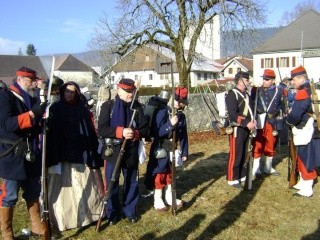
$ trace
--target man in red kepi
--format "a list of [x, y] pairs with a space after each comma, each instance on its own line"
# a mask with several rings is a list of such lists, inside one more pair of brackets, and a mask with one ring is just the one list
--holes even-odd
[[[188, 103], [188, 90], [183, 87], [178, 87], [175, 91], [174, 102], [174, 106], [177, 110], [176, 115], [170, 117], [170, 111], [166, 105], [161, 105], [156, 111], [151, 126], [151, 134], [154, 138], [150, 150], [149, 158], [145, 182], [146, 187], [150, 190], [154, 189], [154, 208], [158, 211], [168, 211], [168, 205], [172, 206], [172, 176], [170, 164], [170, 151], [172, 151], [172, 141], [171, 143], [173, 129], [176, 131], [176, 139], [178, 146], [178, 150], [180, 150], [181, 160], [186, 162], [188, 155], [188, 140], [186, 120], [185, 114], [182, 111]], [[177, 206], [178, 208], [182, 207], [183, 203], [180, 199], [176, 199]], [[164, 198], [163, 195], [163, 189], [164, 191]]]
[[40, 214], [39, 199], [41, 187], [40, 183], [41, 167], [41, 152], [38, 141], [41, 128], [40, 129], [39, 123], [46, 109], [46, 103], [35, 102], [35, 99], [28, 94], [33, 90], [34, 86], [33, 82], [36, 81], [37, 76], [35, 71], [27, 67], [20, 67], [16, 73], [17, 78], [8, 91], [0, 92], [0, 177], [3, 181], [0, 191], [0, 222], [3, 239], [9, 240], [14, 239], [12, 227], [13, 209], [17, 202], [20, 188], [24, 191], [22, 195], [26, 202], [32, 225], [31, 230], [33, 235], [44, 235], [45, 231], [40, 219]]
[[294, 195], [304, 197], [311, 197], [313, 194], [313, 187], [314, 179], [318, 178], [315, 168], [320, 166], [320, 133], [317, 127], [315, 116], [315, 113], [312, 108], [311, 93], [310, 82], [309, 82], [307, 73], [304, 67], [300, 66], [291, 71], [291, 77], [294, 86], [297, 90], [292, 108], [287, 117], [287, 123], [292, 127], [293, 139], [294, 144], [297, 146], [297, 168], [300, 178], [297, 184], [292, 187], [298, 190]]
[[265, 162], [263, 172], [269, 175], [278, 176], [281, 174], [272, 167], [272, 163], [275, 152], [278, 139], [278, 133], [283, 129], [280, 129], [281, 124], [279, 124], [282, 118], [282, 114], [284, 113], [285, 109], [283, 102], [283, 90], [275, 85], [275, 80], [276, 76], [274, 71], [271, 69], [265, 69], [262, 77], [263, 81], [262, 87], [254, 87], [252, 90], [252, 98], [254, 102], [257, 96], [257, 134], [253, 142], [253, 155], [254, 159], [253, 164], [253, 178], [257, 175], [261, 174], [260, 169], [260, 160], [263, 154], [265, 157]]

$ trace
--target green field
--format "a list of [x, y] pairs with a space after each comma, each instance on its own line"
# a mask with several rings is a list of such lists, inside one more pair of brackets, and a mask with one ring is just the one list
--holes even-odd
[[[264, 176], [260, 179], [253, 182], [253, 189], [249, 191], [240, 191], [227, 185], [225, 178], [225, 172], [228, 155], [228, 143], [227, 136], [215, 137], [213, 133], [208, 133], [190, 137], [190, 158], [183, 168], [178, 170], [177, 189], [177, 195], [185, 201], [185, 207], [177, 212], [177, 216], [172, 216], [171, 212], [159, 213], [153, 209], [153, 199], [149, 197], [141, 200], [138, 209], [141, 219], [137, 224], [131, 224], [124, 219], [114, 226], [107, 226], [103, 221], [100, 233], [95, 232], [95, 225], [63, 232], [61, 239], [86, 239], [90, 240], [107, 239], [139, 239], [143, 240], [152, 239], [219, 239], [223, 240], [230, 239], [239, 239], [243, 240], [254, 239], [279, 239], [283, 240], [314, 239], [320, 239], [320, 228], [319, 224], [320, 214], [320, 184], [316, 184], [314, 188], [314, 196], [310, 198], [298, 198], [291, 195], [296, 191], [288, 189], [287, 174], [287, 146], [281, 146], [275, 159], [276, 169], [281, 172], [281, 176], [277, 177], [269, 176]], [[23, 201], [19, 199], [19, 203], [15, 210], [14, 229], [16, 235], [21, 234], [21, 229], [29, 226], [25, 205]], [[145, 192], [143, 184], [143, 174], [145, 170], [146, 162], [141, 166], [140, 175], [140, 183], [141, 193]]]

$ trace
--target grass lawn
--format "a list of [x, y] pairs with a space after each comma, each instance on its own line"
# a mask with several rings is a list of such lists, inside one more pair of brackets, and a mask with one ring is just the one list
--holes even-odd
[[[260, 179], [253, 182], [253, 189], [249, 191], [242, 191], [228, 186], [225, 177], [225, 173], [229, 147], [227, 135], [215, 136], [213, 132], [190, 134], [190, 156], [183, 168], [178, 169], [177, 188], [177, 196], [186, 202], [183, 209], [179, 210], [176, 216], [172, 216], [171, 212], [159, 213], [153, 209], [153, 197], [141, 199], [138, 209], [141, 218], [137, 224], [131, 224], [124, 219], [114, 226], [107, 226], [103, 221], [100, 233], [95, 232], [95, 224], [81, 229], [75, 229], [63, 232], [61, 239], [86, 239], [90, 240], [111, 239], [120, 239], [124, 240], [135, 239], [145, 240], [152, 239], [204, 239], [219, 239], [223, 240], [234, 239], [246, 240], [251, 239], [270, 239], [293, 240], [320, 239], [320, 184], [315, 185], [313, 198], [298, 198], [291, 195], [296, 191], [288, 189], [287, 174], [287, 146], [282, 146], [278, 151], [274, 161], [275, 168], [282, 174], [278, 177], [270, 176], [264, 176]], [[25, 203], [20, 199], [15, 210], [14, 229], [16, 235], [20, 234], [22, 228], [30, 227], [26, 211]], [[140, 166], [140, 176], [139, 180], [141, 193], [146, 192], [143, 184], [146, 162]]]

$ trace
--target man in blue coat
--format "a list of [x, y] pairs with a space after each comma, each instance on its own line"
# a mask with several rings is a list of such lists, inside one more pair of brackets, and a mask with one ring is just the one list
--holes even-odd
[[23, 191], [22, 196], [26, 201], [31, 220], [32, 228], [32, 234], [37, 235], [44, 235], [45, 231], [40, 219], [40, 214], [39, 199], [41, 187], [40, 183], [41, 167], [41, 152], [39, 148], [39, 134], [41, 129], [39, 124], [46, 107], [46, 103], [37, 102], [29, 93], [33, 91], [34, 85], [33, 83], [36, 79], [36, 72], [28, 67], [21, 67], [16, 73], [16, 80], [10, 87], [9, 91], [0, 92], [0, 177], [3, 181], [0, 191], [0, 220], [3, 239], [15, 239], [12, 228], [13, 208], [17, 203], [20, 187]]
[[[98, 135], [106, 140], [106, 144], [103, 149], [102, 156], [105, 161], [105, 176], [107, 188], [111, 183], [112, 179], [118, 159], [119, 154], [123, 154], [121, 159], [120, 168], [116, 174], [113, 186], [110, 192], [110, 198], [107, 202], [106, 210], [108, 223], [112, 225], [119, 221], [123, 211], [126, 218], [132, 223], [136, 223], [139, 219], [137, 209], [139, 197], [138, 174], [138, 170], [139, 158], [138, 154], [139, 140], [147, 134], [148, 128], [148, 121], [144, 116], [141, 103], [136, 99], [134, 99], [135, 93], [137, 91], [134, 80], [127, 78], [119, 80], [118, 87], [118, 92], [114, 100], [109, 100], [102, 104], [98, 124]], [[121, 171], [124, 179], [123, 192], [122, 205], [119, 198], [119, 180]], [[122, 150], [122, 145], [126, 138], [126, 143]], [[133, 116], [133, 109], [137, 111]], [[132, 126], [129, 125], [132, 120]]]
[[[174, 106], [177, 110], [177, 114], [174, 116], [170, 116], [170, 110], [166, 104], [161, 104], [155, 113], [155, 117], [153, 119], [151, 127], [151, 134], [154, 138], [150, 149], [149, 160], [147, 167], [147, 171], [146, 175], [145, 184], [149, 190], [154, 189], [154, 208], [158, 211], [164, 211], [168, 210], [167, 205], [172, 206], [172, 189], [171, 187], [172, 179], [170, 159], [170, 152], [172, 144], [172, 133], [175, 128], [176, 134], [176, 140], [178, 144], [178, 149], [180, 149], [182, 161], [186, 161], [188, 156], [188, 140], [186, 119], [185, 115], [182, 111], [184, 107], [188, 104], [187, 98], [188, 92], [186, 88], [178, 87], [175, 92], [174, 101]], [[177, 207], [182, 207], [183, 203], [180, 199], [176, 199]], [[162, 197], [163, 189], [165, 192], [164, 202]]]
[[317, 127], [314, 127], [315, 118], [316, 118], [312, 108], [311, 97], [311, 88], [307, 73], [304, 67], [300, 66], [291, 71], [291, 77], [294, 86], [297, 90], [292, 108], [287, 117], [287, 123], [292, 127], [293, 139], [294, 143], [297, 147], [297, 168], [300, 178], [297, 184], [292, 187], [300, 191], [294, 194], [295, 196], [310, 197], [313, 195], [313, 183], [317, 176], [315, 168], [320, 166], [320, 135]]

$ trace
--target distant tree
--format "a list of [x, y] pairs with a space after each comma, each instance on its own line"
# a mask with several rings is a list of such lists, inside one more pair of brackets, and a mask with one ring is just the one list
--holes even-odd
[[27, 45], [26, 55], [27, 54], [29, 56], [36, 56], [36, 51], [37, 51], [34, 46], [34, 45], [30, 43], [30, 44]]
[[298, 18], [306, 12], [311, 9], [315, 10], [316, 11], [320, 11], [320, 2], [318, 1], [305, 0], [305, 1], [298, 3], [292, 11], [287, 11], [283, 14], [281, 19], [279, 22], [279, 26], [284, 26], [289, 24]]
[[[259, 0], [198, 0], [178, 0], [174, 1], [170, 0], [119, 0], [117, 8], [119, 15], [116, 17], [110, 18], [106, 13], [100, 21], [93, 40], [97, 46], [101, 49], [107, 50], [111, 53], [115, 53], [121, 56], [125, 55], [128, 51], [134, 47], [152, 43], [168, 49], [174, 53], [181, 85], [187, 86], [190, 81], [190, 70], [196, 54], [195, 52], [197, 41], [204, 26], [204, 24], [210, 22], [216, 15], [220, 15], [223, 31], [234, 30], [240, 38], [242, 30], [248, 29], [252, 29], [265, 24], [265, 14], [266, 6]], [[191, 39], [189, 45], [185, 48], [184, 43], [187, 38]]]
[[18, 55], [20, 56], [24, 55], [23, 54], [21, 47], [20, 47], [18, 51]]

